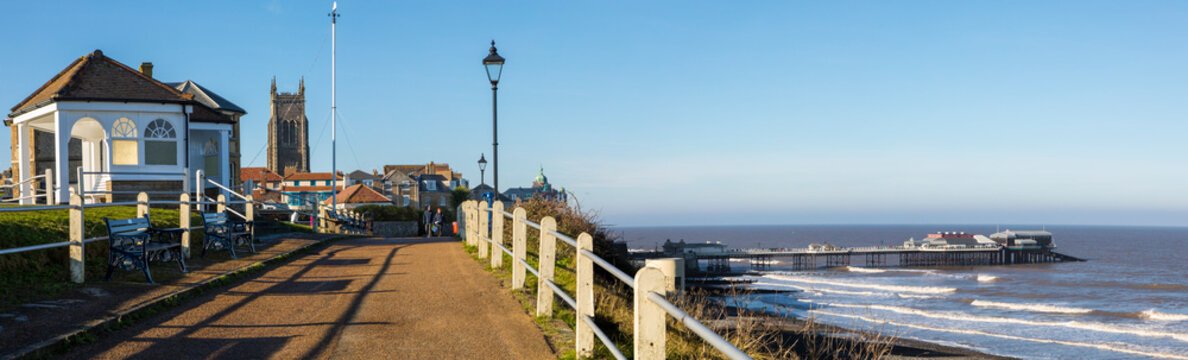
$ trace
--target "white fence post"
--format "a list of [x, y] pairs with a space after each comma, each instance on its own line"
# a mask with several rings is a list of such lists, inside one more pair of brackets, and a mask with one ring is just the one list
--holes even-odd
[[648, 292], [665, 293], [665, 276], [661, 270], [653, 267], [644, 267], [635, 274], [634, 303], [634, 359], [643, 360], [658, 360], [666, 358], [665, 348], [666, 334], [666, 312], [658, 305], [648, 299]]
[[[194, 200], [200, 203], [204, 201], [205, 197], [204, 190], [205, 186], [203, 172], [202, 168], [195, 171], [195, 175], [194, 190], [195, 196]], [[202, 204], [198, 204], [198, 210], [205, 212], [205, 206]]]
[[137, 216], [138, 218], [146, 216], [149, 212], [149, 197], [147, 193], [142, 191], [137, 196]]
[[491, 260], [491, 267], [497, 269], [502, 267], [504, 253], [499, 247], [503, 245], [504, 225], [504, 216], [501, 210], [504, 209], [502, 201], [495, 201], [491, 212], [492, 220], [492, 227], [490, 252]]
[[179, 198], [179, 227], [185, 230], [181, 235], [181, 249], [182, 255], [186, 258], [190, 258], [191, 224], [190, 216], [191, 212], [190, 201], [190, 194], [186, 193], [182, 193]]
[[225, 212], [227, 204], [226, 203], [226, 195], [219, 193], [216, 199], [217, 204], [216, 207], [216, 212], [221, 214]]
[[69, 264], [71, 281], [75, 283], [83, 283], [85, 280], [85, 255], [84, 251], [85, 245], [83, 241], [85, 237], [84, 226], [83, 201], [79, 195], [75, 194], [70, 197], [69, 222], [69, 250], [70, 260]]
[[512, 289], [520, 289], [524, 287], [526, 276], [526, 270], [524, 265], [518, 260], [526, 260], [526, 240], [527, 224], [525, 223], [526, 215], [526, 210], [518, 206], [513, 212], [513, 254], [512, 266], [513, 270], [512, 275]]
[[54, 186], [55, 182], [55, 178], [53, 176], [53, 169], [45, 169], [45, 191], [46, 189], [45, 200], [47, 205], [52, 205], [56, 204], [56, 191]]
[[490, 238], [490, 230], [489, 232], [490, 219], [488, 215], [487, 216], [488, 211], [484, 209], [484, 202], [479, 202], [478, 211], [477, 211], [479, 219], [479, 235], [477, 241], [477, 252], [480, 259], [488, 257], [489, 244], [484, 239]]
[[576, 312], [575, 316], [576, 332], [576, 351], [578, 359], [593, 356], [594, 344], [594, 336], [593, 331], [581, 317], [586, 316], [593, 319], [594, 315], [593, 274], [594, 270], [592, 259], [582, 255], [581, 250], [593, 251], [593, 239], [590, 234], [582, 232], [577, 239], [578, 247], [575, 252], [576, 262]]
[[[254, 222], [255, 218], [255, 211], [254, 196], [249, 193], [245, 198], [245, 214], [246, 218], [245, 221]], [[255, 226], [251, 226], [251, 239], [255, 239], [254, 232]]]
[[316, 213], [318, 218], [315, 222], [322, 233], [328, 233], [331, 231], [327, 226], [327, 211], [324, 205], [319, 202], [315, 204], [316, 208]]
[[538, 281], [537, 316], [551, 316], [553, 313], [553, 301], [554, 293], [551, 287], [546, 284], [554, 279], [556, 245], [556, 237], [549, 232], [556, 230], [556, 220], [552, 217], [543, 217], [540, 223], [541, 229], [539, 239], [540, 239], [539, 258], [539, 270], [540, 274]]

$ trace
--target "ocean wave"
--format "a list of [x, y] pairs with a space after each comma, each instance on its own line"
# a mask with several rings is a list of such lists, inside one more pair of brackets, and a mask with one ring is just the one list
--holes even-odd
[[894, 306], [871, 304], [867, 305], [836, 303], [827, 303], [817, 302], [821, 305], [844, 308], [875, 309], [911, 315], [948, 320], [1021, 324], [1025, 325], [1062, 327], [1146, 337], [1171, 338], [1183, 342], [1188, 342], [1188, 334], [1133, 328], [1121, 327], [1097, 323], [1088, 323], [1077, 321], [1060, 322], [1028, 320], [1013, 318], [974, 315], [965, 313], [934, 312], [913, 308]]
[[809, 310], [815, 313], [824, 315], [855, 319], [876, 323], [932, 331], [994, 337], [1006, 339], [1080, 347], [1091, 348], [1107, 351], [1158, 358], [1188, 360], [1188, 356], [1177, 354], [1157, 352], [1123, 347], [1118, 344], [1096, 343], [1089, 343], [1049, 339], [1035, 338], [987, 332], [988, 331], [945, 328], [875, 319], [867, 316], [843, 314], [820, 310]]
[[975, 279], [979, 282], [992, 282], [996, 281], [1000, 278], [999, 277], [990, 275], [978, 274]]
[[896, 295], [901, 298], [906, 298], [925, 299], [929, 299], [942, 298], [938, 296], [927, 295], [909, 294], [901, 293], [897, 293]]
[[1052, 313], [1075, 314], [1085, 314], [1095, 311], [1090, 309], [1063, 307], [1057, 306], [1038, 304], [1030, 304], [1008, 303], [979, 300], [973, 300], [970, 305], [981, 307], [996, 308], [1015, 310], [1022, 310], [1036, 312]]
[[754, 282], [752, 286], [778, 287], [799, 289], [812, 293], [816, 296], [822, 296], [822, 293], [832, 293], [845, 295], [862, 296], [892, 296], [892, 293], [875, 292], [865, 291], [851, 291], [838, 289], [822, 288], [810, 286], [801, 286], [788, 284], [761, 282]]
[[1164, 321], [1188, 321], [1188, 315], [1182, 314], [1175, 314], [1163, 313], [1159, 312], [1154, 309], [1151, 309], [1144, 311], [1138, 313], [1142, 316], [1141, 317], [1149, 320]]
[[782, 275], [767, 275], [773, 279], [805, 283], [831, 285], [836, 286], [878, 290], [882, 290], [897, 293], [943, 294], [957, 291], [957, 288], [933, 287], [924, 287], [885, 285], [860, 283], [824, 280], [820, 279]]
[[880, 269], [875, 269], [859, 267], [851, 266], [846, 266], [847, 270], [851, 272], [870, 273], [881, 273], [886, 272], [886, 270]]

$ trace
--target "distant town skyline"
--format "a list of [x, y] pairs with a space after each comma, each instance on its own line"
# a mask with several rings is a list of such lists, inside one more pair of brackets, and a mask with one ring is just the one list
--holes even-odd
[[[444, 162], [478, 186], [480, 153], [491, 159], [490, 88], [480, 63], [492, 38], [507, 61], [500, 85], [500, 184], [504, 189], [529, 185], [542, 165], [552, 184], [572, 191], [581, 205], [615, 225], [943, 223], [1141, 225], [1188, 226], [1188, 105], [1188, 49], [1181, 44], [1188, 36], [1188, 4], [1176, 2], [1099, 2], [953, 3], [941, 2], [753, 3], [705, 2], [495, 3], [483, 2], [405, 3], [340, 1], [338, 35], [338, 171], [382, 169], [385, 164]], [[7, 4], [11, 18], [0, 24], [0, 43], [10, 52], [0, 59], [0, 103], [8, 110], [77, 58], [97, 49], [130, 67], [153, 61], [155, 78], [168, 82], [193, 80], [247, 110], [241, 121], [243, 167], [265, 167], [270, 81], [275, 75], [279, 92], [294, 92], [305, 78], [311, 171], [330, 171], [330, 1], [273, 2], [156, 3], [26, 2]], [[0, 156], [11, 157], [6, 139]]]

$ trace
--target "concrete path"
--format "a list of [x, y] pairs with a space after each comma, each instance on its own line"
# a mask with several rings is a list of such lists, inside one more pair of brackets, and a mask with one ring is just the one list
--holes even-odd
[[538, 328], [515, 300], [452, 239], [362, 239], [342, 241], [219, 291], [199, 297], [138, 322], [133, 326], [102, 337], [95, 343], [74, 347], [65, 358], [147, 358], [164, 359], [253, 358], [432, 359], [551, 359], [555, 356]]

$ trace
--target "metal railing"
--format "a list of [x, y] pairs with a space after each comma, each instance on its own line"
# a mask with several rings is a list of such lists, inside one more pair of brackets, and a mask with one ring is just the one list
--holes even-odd
[[[369, 216], [351, 211], [330, 208], [320, 202], [293, 195], [273, 189], [268, 188], [260, 184], [252, 184], [253, 190], [244, 189], [244, 193], [253, 193], [255, 189], [277, 193], [283, 196], [287, 196], [302, 204], [295, 210], [289, 204], [251, 200], [251, 195], [245, 196], [225, 187], [219, 186], [231, 193], [255, 204], [266, 205], [290, 210], [310, 217], [315, 228], [326, 228], [335, 223], [339, 225], [337, 230], [352, 233], [364, 233], [369, 232], [372, 226], [372, 221]], [[306, 212], [300, 209], [301, 206], [308, 206], [316, 212]]]
[[[85, 238], [85, 209], [122, 206], [137, 206], [137, 217], [141, 217], [148, 213], [150, 205], [177, 205], [179, 213], [179, 228], [185, 229], [180, 239], [183, 256], [189, 258], [191, 246], [190, 241], [192, 231], [202, 229], [202, 226], [192, 226], [190, 216], [195, 206], [214, 205], [217, 212], [228, 211], [240, 216], [247, 221], [256, 221], [257, 206], [268, 203], [252, 199], [252, 195], [244, 195], [231, 191], [233, 195], [241, 197], [242, 200], [228, 200], [224, 194], [220, 194], [214, 199], [203, 197], [194, 198], [189, 192], [137, 192], [137, 201], [105, 203], [87, 203], [83, 201], [86, 191], [71, 195], [68, 205], [25, 206], [15, 207], [0, 207], [0, 213], [11, 213], [56, 210], [69, 210], [68, 240], [13, 248], [0, 249], [0, 255], [12, 254], [64, 247], [68, 247], [70, 275], [71, 282], [82, 283], [85, 279], [84, 268], [85, 244], [107, 240], [107, 236]], [[323, 230], [330, 230], [328, 214], [332, 214], [342, 221], [354, 221], [365, 226], [355, 228], [339, 227], [338, 232], [362, 233], [371, 226], [362, 214], [344, 211], [329, 211], [324, 207], [319, 207], [320, 213], [314, 215]], [[160, 200], [150, 201], [149, 194], [162, 195], [164, 193], [177, 195], [179, 200]], [[244, 212], [233, 211], [229, 205], [244, 204]], [[93, 174], [79, 170], [80, 175]], [[136, 173], [160, 175], [159, 173]], [[203, 183], [196, 180], [197, 185]]]
[[[666, 316], [672, 316], [729, 359], [752, 359], [748, 355], [669, 301], [664, 294], [676, 274], [667, 274], [660, 268], [648, 266], [641, 269], [632, 277], [604, 259], [593, 253], [593, 237], [587, 233], [580, 234], [576, 240], [557, 231], [556, 219], [547, 216], [536, 222], [528, 220], [525, 209], [517, 207], [510, 214], [499, 200], [490, 205], [473, 200], [463, 203], [466, 244], [477, 247], [479, 258], [490, 258], [492, 268], [502, 268], [503, 253], [512, 257], [512, 289], [523, 288], [528, 271], [538, 278], [536, 316], [551, 316], [553, 311], [553, 296], [558, 297], [575, 311], [576, 352], [578, 357], [593, 356], [595, 337], [599, 340], [616, 359], [627, 359], [594, 321], [593, 273], [595, 264], [634, 290], [635, 331], [633, 335], [633, 354], [638, 359], [665, 359]], [[576, 264], [575, 296], [571, 296], [554, 282], [557, 239], [573, 247]], [[539, 230], [538, 270], [527, 263], [526, 244], [528, 226]], [[504, 217], [512, 219], [512, 250], [504, 246]]]
[[[21, 194], [8, 199], [4, 199], [3, 202], [19, 202], [27, 199], [35, 201], [39, 198], [44, 199], [45, 204], [49, 205], [54, 203], [54, 190], [52, 185], [53, 181], [53, 169], [46, 169], [42, 175], [36, 175], [14, 183], [0, 185], [0, 189], [6, 189], [14, 195]], [[36, 189], [31, 186], [34, 180], [42, 180], [45, 185], [41, 195]], [[25, 193], [24, 185], [28, 185], [28, 194]]]

